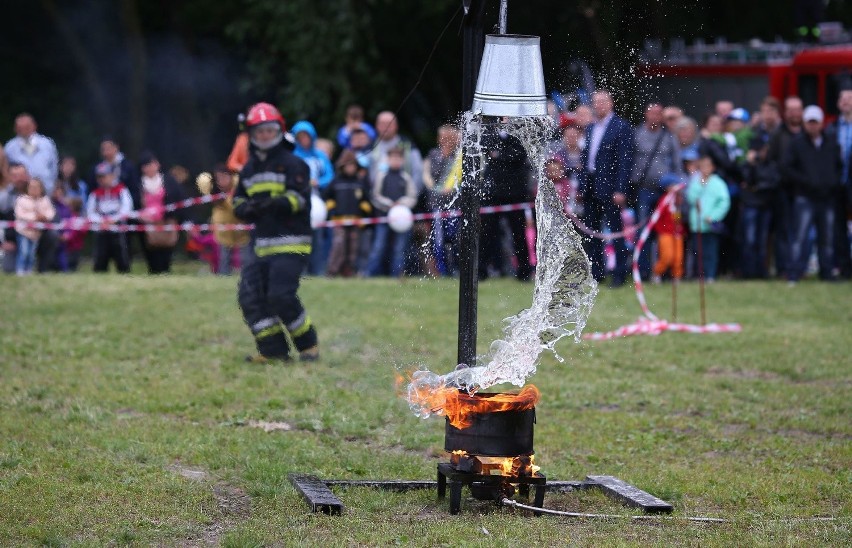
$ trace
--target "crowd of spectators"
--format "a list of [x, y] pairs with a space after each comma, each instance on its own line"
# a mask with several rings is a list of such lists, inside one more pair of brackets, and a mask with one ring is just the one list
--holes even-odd
[[[804, 105], [798, 97], [764, 99], [760, 105], [738, 105], [722, 100], [698, 120], [674, 105], [646, 104], [643, 122], [635, 128], [618, 115], [611, 93], [599, 89], [588, 104], [564, 111], [549, 103], [555, 129], [548, 142], [542, 175], [553, 182], [565, 209], [588, 235], [586, 240], [595, 278], [617, 288], [629, 279], [630, 255], [635, 237], [671, 188], [676, 190], [637, 263], [643, 279], [658, 282], [686, 277], [779, 278], [795, 283], [812, 270], [822, 280], [848, 279], [852, 273], [848, 227], [852, 141], [852, 89], [839, 92], [837, 120], [829, 121], [818, 105]], [[111, 136], [100, 142], [101, 161], [84, 175], [73, 157], [59, 157], [54, 141], [38, 133], [34, 117], [25, 113], [15, 118], [15, 136], [0, 151], [0, 219], [32, 221], [87, 219], [102, 226], [114, 223], [239, 222], [226, 199], [211, 207], [169, 210], [166, 205], [203, 193], [230, 192], [246, 154], [244, 136], [239, 136], [229, 159], [195, 180], [179, 165], [165, 171], [151, 151], [140, 153], [134, 165]], [[400, 134], [395, 113], [382, 110], [370, 125], [361, 106], [352, 105], [334, 140], [322, 138], [308, 119], [295, 122], [288, 133], [295, 154], [308, 164], [317, 202], [325, 205], [330, 221], [382, 216], [399, 204], [418, 214], [453, 207], [461, 176], [460, 129], [451, 123], [438, 128], [436, 145], [423, 156], [411, 140]], [[227, 230], [189, 231], [183, 239], [168, 231], [131, 232], [90, 230], [80, 226], [62, 231], [20, 227], [2, 231], [3, 271], [23, 275], [36, 271], [75, 271], [89, 252], [94, 271], [105, 271], [112, 260], [119, 272], [129, 272], [134, 252], [144, 256], [150, 274], [168, 272], [180, 241], [192, 256], [208, 260], [212, 272], [226, 274], [252, 258], [248, 234]], [[394, 231], [386, 223], [315, 228], [309, 274], [335, 276], [457, 275], [457, 217], [415, 221], [410, 230]], [[530, 212], [521, 209], [482, 217], [479, 277], [514, 275], [518, 280], [530, 280], [535, 268], [534, 221]], [[520, 139], [503, 131], [487, 144], [482, 206], [531, 202], [539, 185]]]

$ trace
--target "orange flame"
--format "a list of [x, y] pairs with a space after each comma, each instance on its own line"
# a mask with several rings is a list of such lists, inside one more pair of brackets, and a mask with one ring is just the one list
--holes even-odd
[[478, 455], [470, 456], [463, 450], [454, 450], [451, 454], [451, 464], [457, 467], [461, 465], [463, 461], [468, 461], [467, 465], [472, 472], [484, 475], [496, 475], [512, 477], [524, 477], [535, 476], [541, 468], [534, 463], [534, 455], [530, 455], [509, 457], [487, 456]]
[[[527, 385], [517, 393], [471, 394], [457, 388], [448, 386], [417, 386], [413, 380], [416, 372], [407, 372], [403, 375], [398, 372], [395, 376], [395, 383], [398, 394], [407, 401], [414, 411], [424, 417], [434, 414], [443, 414], [448, 417], [452, 426], [462, 429], [472, 425], [472, 414], [488, 413], [506, 411], [522, 411], [534, 408], [540, 398], [540, 391], [533, 385]], [[404, 387], [405, 382], [409, 383], [406, 391]]]
[[433, 393], [429, 399], [430, 408], [436, 412], [445, 414], [449, 419], [451, 425], [460, 429], [466, 428], [472, 424], [474, 414], [489, 413], [507, 411], [521, 411], [532, 409], [540, 399], [540, 391], [533, 385], [527, 385], [517, 394], [507, 393], [472, 395], [453, 388], [445, 388]]

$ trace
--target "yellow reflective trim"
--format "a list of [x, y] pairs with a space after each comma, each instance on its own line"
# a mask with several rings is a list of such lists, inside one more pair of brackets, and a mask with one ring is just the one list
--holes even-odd
[[283, 327], [279, 324], [264, 329], [257, 333], [255, 336], [256, 339], [260, 339], [271, 336], [277, 333], [283, 332]]
[[300, 209], [300, 205], [298, 197], [294, 195], [291, 193], [287, 193], [286, 198], [287, 196], [287, 198], [291, 204], [291, 208], [294, 213], [299, 211]]
[[311, 244], [289, 244], [287, 245], [273, 246], [260, 248], [256, 246], [255, 252], [258, 257], [263, 257], [271, 255], [284, 253], [305, 254], [311, 254]]
[[290, 332], [291, 336], [295, 338], [300, 336], [308, 332], [312, 325], [310, 318], [306, 318], [301, 326], [295, 330]]
[[274, 197], [275, 197], [284, 193], [286, 188], [285, 184], [278, 182], [267, 181], [254, 184], [250, 187], [246, 191], [249, 196], [252, 196], [259, 193], [266, 192], [270, 193]]

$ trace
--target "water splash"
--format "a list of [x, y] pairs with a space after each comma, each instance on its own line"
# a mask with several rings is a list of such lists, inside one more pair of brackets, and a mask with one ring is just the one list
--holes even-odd
[[[564, 337], [571, 336], [579, 342], [598, 290], [597, 285], [591, 274], [591, 264], [583, 249], [581, 238], [564, 212], [553, 183], [543, 176], [545, 156], [545, 137], [552, 129], [552, 120], [548, 117], [512, 118], [498, 123], [497, 131], [504, 130], [520, 139], [524, 146], [539, 183], [535, 204], [537, 235], [536, 253], [538, 257], [532, 306], [504, 320], [503, 338], [494, 341], [486, 354], [477, 357], [477, 364], [472, 367], [462, 367], [442, 375], [427, 371], [412, 373], [406, 396], [412, 411], [423, 418], [441, 412], [441, 405], [435, 405], [434, 395], [450, 389], [461, 389], [472, 393], [503, 382], [523, 386], [527, 378], [536, 372], [541, 352], [546, 349], [552, 352], [560, 362], [565, 361], [555, 350], [556, 343]], [[465, 149], [473, 155], [481, 155], [482, 130], [477, 118], [467, 112], [463, 120]], [[484, 162], [476, 161], [478, 171]], [[475, 182], [480, 180], [480, 173], [476, 173]]]

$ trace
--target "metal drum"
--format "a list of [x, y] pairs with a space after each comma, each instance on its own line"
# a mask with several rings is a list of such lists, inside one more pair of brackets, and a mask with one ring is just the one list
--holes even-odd
[[445, 450], [449, 452], [462, 450], [471, 455], [496, 456], [513, 456], [533, 454], [533, 440], [535, 417], [535, 408], [521, 411], [506, 411], [472, 414], [473, 423], [462, 430], [451, 425], [449, 419], [446, 420], [445, 437]]

